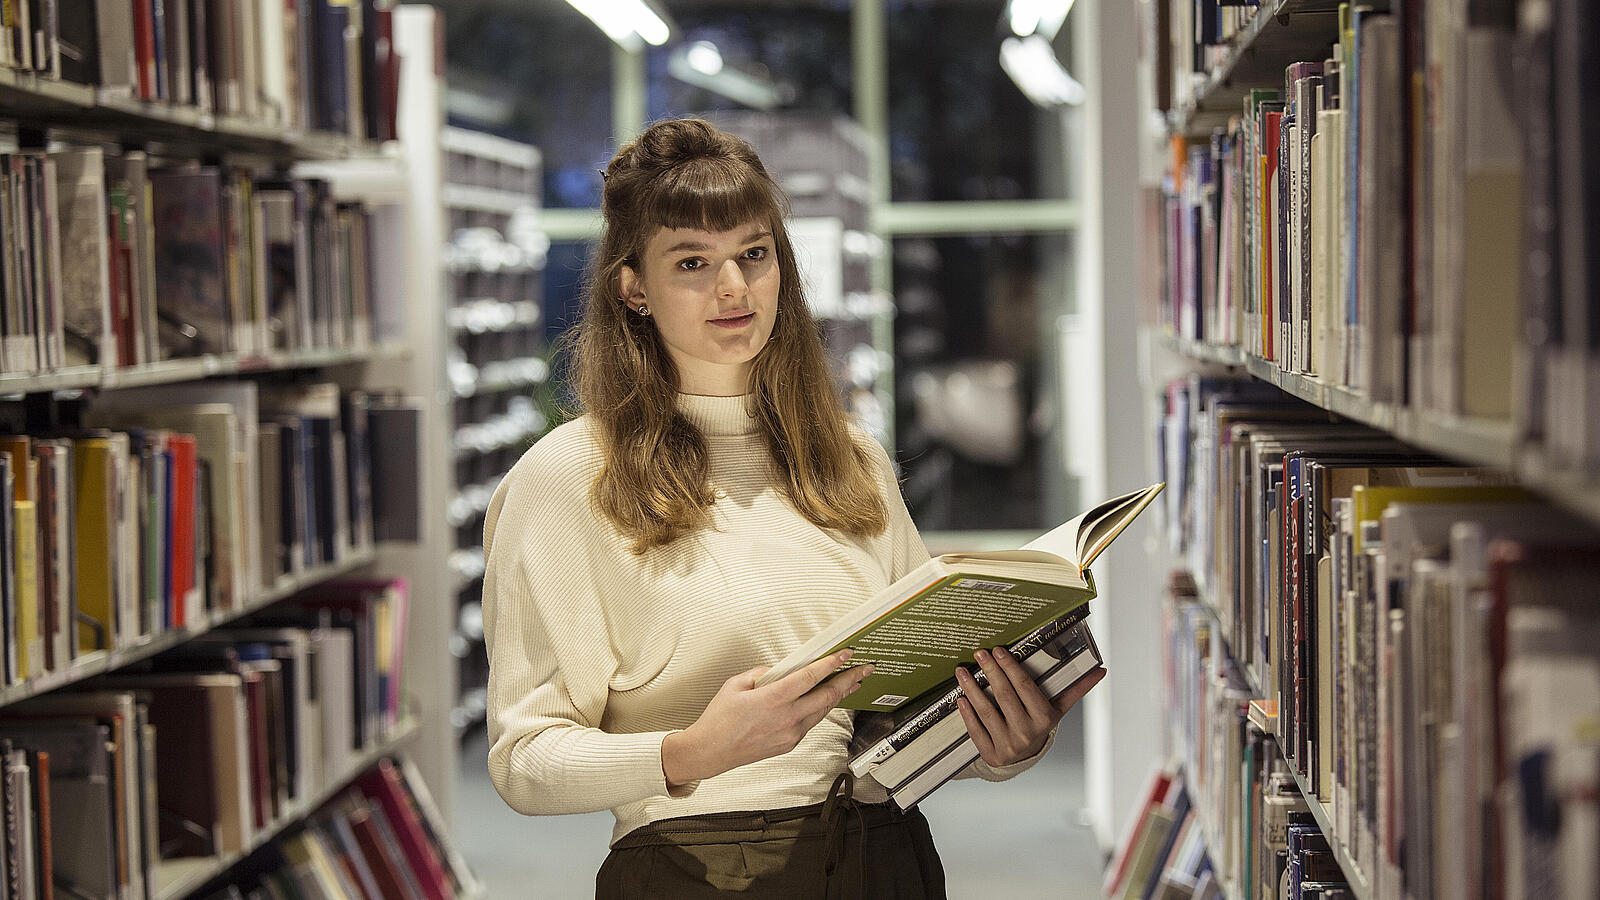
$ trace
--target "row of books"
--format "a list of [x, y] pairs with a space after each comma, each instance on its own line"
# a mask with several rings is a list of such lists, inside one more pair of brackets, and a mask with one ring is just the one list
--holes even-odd
[[1159, 774], [1153, 779], [1124, 844], [1120, 845], [1107, 872], [1106, 895], [1121, 900], [1220, 900], [1232, 896], [1286, 900], [1354, 900], [1358, 896], [1346, 880], [1324, 834], [1297, 793], [1293, 780], [1266, 767], [1265, 787], [1256, 784], [1254, 812], [1260, 814], [1241, 837], [1249, 846], [1251, 868], [1234, 894], [1208, 859], [1197, 808], [1190, 803], [1183, 771]]
[[135, 149], [109, 154], [98, 146], [0, 155], [0, 255], [5, 261], [0, 308], [0, 371], [27, 374], [92, 364], [106, 369], [222, 353], [249, 356], [318, 348], [361, 349], [373, 340], [374, 305], [389, 293], [373, 283], [383, 269], [372, 258], [386, 230], [395, 226], [392, 209], [369, 212], [358, 202], [335, 202], [328, 182], [310, 178], [255, 177], [240, 168], [161, 160]]
[[82, 412], [82, 429], [14, 434], [0, 440], [0, 597], [4, 610], [6, 684], [67, 670], [85, 654], [133, 646], [154, 634], [208, 624], [213, 617], [246, 611], [266, 592], [309, 570], [350, 560], [393, 531], [415, 532], [416, 506], [404, 507], [404, 490], [374, 495], [373, 483], [416, 484], [415, 458], [399, 455], [416, 441], [417, 407], [403, 402], [380, 401], [328, 384], [261, 391], [254, 382], [215, 382], [101, 393]]
[[1210, 858], [1196, 809], [1192, 804], [1181, 772], [1161, 772], [1154, 777], [1145, 792], [1145, 803], [1135, 813], [1131, 827], [1109, 861], [1102, 886], [1103, 895], [1114, 900], [1173, 900], [1177, 898], [1202, 898], [1220, 900], [1225, 896], [1222, 882]]
[[308, 819], [303, 827], [276, 839], [227, 877], [230, 883], [206, 895], [207, 900], [289, 900], [300, 897], [380, 897], [386, 900], [456, 900], [474, 881], [450, 841], [421, 779], [412, 765], [384, 758]]
[[275, 828], [351, 775], [357, 753], [387, 739], [399, 721], [396, 696], [383, 693], [395, 676], [403, 647], [404, 583], [378, 581], [327, 585], [278, 607], [242, 628], [211, 632], [140, 664], [99, 679], [81, 691], [52, 693], [9, 706], [0, 717], [0, 754], [8, 759], [4, 803], [6, 835], [0, 858], [13, 884], [25, 885], [15, 896], [152, 897], [160, 895], [159, 863], [183, 857], [221, 858], [249, 850], [267, 828]]
[[[1600, 890], [1600, 868], [1560, 847], [1586, 833], [1586, 812], [1568, 806], [1600, 780], [1600, 766], [1578, 766], [1558, 788], [1539, 780], [1531, 757], [1571, 753], [1584, 717], [1600, 714], [1600, 694], [1588, 687], [1600, 664], [1588, 622], [1600, 605], [1600, 535], [1509, 483], [1496, 471], [1460, 467], [1422, 455], [1362, 428], [1319, 421], [1316, 411], [1256, 396], [1261, 387], [1195, 377], [1176, 387], [1162, 445], [1189, 449], [1164, 465], [1186, 468], [1174, 542], [1187, 556], [1202, 594], [1214, 605], [1220, 638], [1244, 672], [1244, 685], [1274, 709], [1281, 752], [1336, 823], [1336, 837], [1381, 897], [1522, 895], [1588, 897]], [[1511, 694], [1529, 682], [1561, 701], [1534, 707]], [[1544, 823], [1529, 816], [1542, 803], [1553, 803], [1565, 818]], [[1553, 894], [1537, 884], [1554, 870], [1563, 885]], [[1455, 856], [1463, 846], [1483, 867], [1461, 866]], [[1542, 852], [1554, 853], [1559, 865], [1533, 863]]]
[[[932, 690], [894, 712], [866, 712], [858, 714], [851, 744], [851, 772], [857, 777], [869, 777], [886, 787], [895, 806], [908, 810], [980, 757], [956, 705], [962, 691], [952, 678], [946, 690]], [[1088, 608], [1086, 603], [1007, 645], [1048, 697], [1056, 698], [1103, 661], [1087, 622]], [[987, 680], [981, 669], [974, 669], [974, 677], [987, 688]]]
[[153, 101], [304, 131], [316, 130], [379, 140], [394, 139], [400, 62], [391, 49], [393, 4], [379, 0], [285, 2], [281, 0], [100, 0], [87, 4], [65, 5], [58, 0], [26, 0], [6, 6], [0, 21], [0, 65], [55, 80], [96, 86], [102, 98]]
[[[1348, 898], [1355, 897], [1328, 838], [1321, 830], [1291, 769], [1278, 750], [1275, 702], [1257, 698], [1231, 657], [1216, 625], [1215, 612], [1204, 604], [1185, 573], [1175, 573], [1163, 604], [1164, 706], [1167, 746], [1189, 778], [1187, 787], [1223, 881], [1231, 883], [1231, 896]], [[1297, 847], [1297, 829], [1306, 844]]]
[[1182, 336], [1242, 350], [1382, 402], [1516, 423], [1521, 436], [1541, 442], [1555, 460], [1572, 467], [1600, 460], [1600, 429], [1589, 412], [1598, 391], [1594, 363], [1600, 343], [1592, 284], [1593, 213], [1582, 200], [1600, 169], [1583, 128], [1582, 90], [1592, 49], [1600, 44], [1600, 11], [1581, 0], [1433, 0], [1417, 4], [1346, 4], [1322, 52], [1287, 65], [1280, 83], [1254, 85], [1226, 126], [1198, 142], [1176, 135], [1164, 203], [1166, 276], [1159, 316]]

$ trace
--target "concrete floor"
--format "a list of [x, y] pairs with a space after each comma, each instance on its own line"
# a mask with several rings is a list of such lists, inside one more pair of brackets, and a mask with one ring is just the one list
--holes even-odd
[[[1098, 900], [1102, 857], [1081, 813], [1085, 795], [1082, 759], [1081, 715], [1076, 709], [1064, 722], [1053, 751], [1032, 770], [1008, 782], [994, 784], [968, 779], [947, 784], [922, 803], [942, 855], [951, 900], [1035, 900]], [[491, 900], [592, 898], [594, 876], [605, 856], [612, 822], [610, 813], [534, 818], [522, 817], [503, 804], [485, 773], [486, 743], [481, 730], [463, 742], [456, 800], [456, 839], [470, 866], [487, 887]]]

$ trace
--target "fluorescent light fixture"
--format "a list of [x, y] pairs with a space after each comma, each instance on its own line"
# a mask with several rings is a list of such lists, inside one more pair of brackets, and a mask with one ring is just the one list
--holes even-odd
[[723, 70], [723, 59], [717, 47], [711, 41], [697, 41], [687, 47], [684, 53], [685, 60], [693, 70], [707, 76], [715, 76]]
[[1030, 100], [1040, 107], [1081, 104], [1085, 97], [1084, 87], [1060, 65], [1047, 39], [1036, 34], [1025, 37], [1008, 37], [1003, 41], [1000, 51], [1000, 61], [1003, 69]]
[[637, 49], [639, 39], [655, 47], [664, 44], [670, 36], [670, 28], [662, 17], [643, 0], [566, 0], [570, 5], [588, 18], [604, 31], [611, 40], [628, 50]]
[[708, 40], [675, 47], [668, 58], [668, 72], [674, 78], [725, 97], [750, 108], [768, 110], [780, 106], [784, 101], [785, 92], [769, 78], [745, 72], [726, 65], [717, 47]]
[[1020, 38], [1036, 34], [1042, 35], [1048, 39], [1053, 39], [1064, 22], [1073, 5], [1074, 0], [1010, 0], [1008, 11], [1009, 24], [1014, 34]]

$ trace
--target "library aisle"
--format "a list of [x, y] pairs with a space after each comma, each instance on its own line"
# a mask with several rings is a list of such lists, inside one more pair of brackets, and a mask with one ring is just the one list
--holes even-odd
[[[1085, 797], [1081, 714], [1076, 711], [1064, 720], [1054, 748], [1033, 770], [1005, 783], [961, 780], [944, 786], [923, 805], [944, 863], [950, 900], [992, 897], [1013, 900], [1097, 900], [1103, 863], [1091, 830], [1080, 817]], [[504, 804], [496, 794], [485, 769], [487, 742], [479, 729], [464, 738], [459, 759], [455, 842], [492, 900], [535, 896], [557, 900], [592, 897], [595, 874], [605, 857], [613, 817], [607, 812], [574, 816], [522, 817]]]

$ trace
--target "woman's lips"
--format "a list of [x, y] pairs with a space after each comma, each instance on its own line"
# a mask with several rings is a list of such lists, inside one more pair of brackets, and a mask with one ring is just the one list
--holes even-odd
[[737, 315], [709, 320], [711, 324], [721, 327], [731, 329], [742, 327], [750, 323], [754, 318], [754, 312], [748, 312]]

